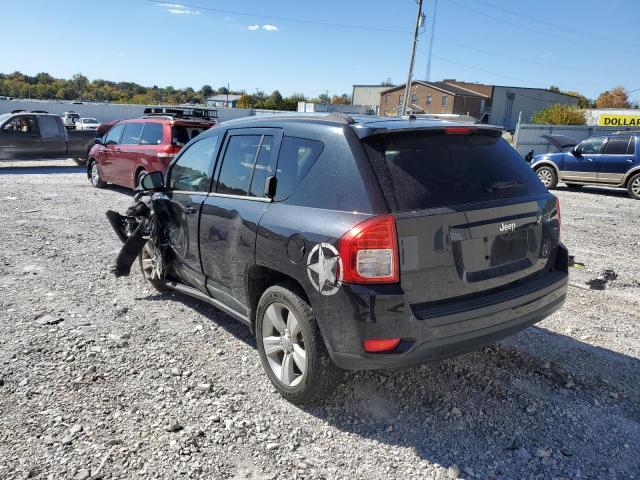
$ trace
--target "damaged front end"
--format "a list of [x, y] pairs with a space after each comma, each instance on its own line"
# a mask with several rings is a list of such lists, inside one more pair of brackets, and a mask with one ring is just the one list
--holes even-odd
[[111, 269], [112, 273], [117, 277], [129, 276], [133, 263], [141, 256], [141, 266], [144, 274], [150, 281], [157, 281], [165, 278], [165, 267], [160, 218], [156, 209], [157, 201], [165, 198], [164, 193], [151, 190], [141, 190], [134, 195], [134, 204], [127, 209], [125, 216], [111, 210], [106, 212], [107, 218], [123, 245]]

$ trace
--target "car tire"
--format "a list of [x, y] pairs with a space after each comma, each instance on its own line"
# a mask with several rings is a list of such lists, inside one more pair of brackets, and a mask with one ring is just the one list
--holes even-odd
[[158, 258], [158, 254], [155, 250], [151, 241], [148, 241], [138, 256], [138, 260], [141, 272], [146, 281], [154, 287], [157, 291], [162, 293], [169, 290], [162, 281], [159, 275], [159, 271], [158, 266], [159, 262]]
[[98, 164], [96, 160], [91, 160], [88, 167], [89, 179], [92, 185], [96, 188], [103, 188], [106, 184], [101, 178]]
[[260, 298], [256, 312], [256, 340], [262, 364], [271, 382], [279, 393], [286, 399], [297, 404], [320, 402], [328, 397], [342, 378], [342, 370], [335, 366], [330, 358], [318, 327], [312, 308], [295, 289], [291, 289], [288, 285], [275, 285], [267, 289]]
[[145, 175], [148, 173], [144, 168], [137, 173], [136, 178], [134, 189], [138, 187], [143, 176], [144, 175]]
[[558, 178], [556, 172], [552, 167], [548, 166], [541, 166], [534, 171], [544, 186], [549, 190], [556, 188], [558, 182]]
[[571, 190], [577, 190], [581, 188], [582, 188], [583, 185], [579, 184], [570, 183], [566, 183], [567, 188]]
[[629, 194], [632, 199], [640, 200], [640, 173], [637, 173], [630, 178], [627, 183], [627, 189]]

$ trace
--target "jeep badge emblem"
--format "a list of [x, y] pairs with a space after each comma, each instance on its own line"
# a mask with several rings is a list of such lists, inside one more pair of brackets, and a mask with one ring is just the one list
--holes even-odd
[[333, 245], [326, 243], [319, 243], [310, 252], [307, 259], [307, 271], [310, 282], [322, 295], [332, 295], [336, 293], [340, 287], [342, 281], [343, 269], [341, 257]]
[[502, 232], [511, 232], [515, 230], [516, 226], [516, 224], [514, 223], [508, 223], [506, 224], [503, 222], [500, 227], [499, 230]]

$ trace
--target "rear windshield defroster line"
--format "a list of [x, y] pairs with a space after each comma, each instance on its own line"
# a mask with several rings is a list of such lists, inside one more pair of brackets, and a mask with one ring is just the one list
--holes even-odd
[[448, 135], [440, 131], [425, 131], [394, 133], [373, 137], [365, 141], [365, 148], [392, 211], [419, 210], [543, 194], [546, 190], [526, 162], [497, 132], [479, 130], [471, 134]]

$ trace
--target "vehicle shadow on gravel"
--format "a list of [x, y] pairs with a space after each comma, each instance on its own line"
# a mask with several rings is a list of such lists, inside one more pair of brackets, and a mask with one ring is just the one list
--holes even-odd
[[77, 165], [69, 166], [40, 166], [42, 167], [34, 166], [25, 167], [7, 166], [3, 166], [0, 162], [0, 175], [15, 175], [38, 174], [67, 174], [82, 173], [86, 174], [86, 167]]
[[407, 370], [352, 373], [336, 394], [324, 406], [304, 407], [305, 411], [344, 431], [379, 442], [411, 449], [428, 462], [450, 468], [450, 478], [499, 478], [579, 478], [628, 478], [640, 471], [640, 375], [640, 360], [539, 328], [532, 328], [509, 340], [451, 360]]
[[[427, 462], [449, 468], [450, 478], [629, 478], [640, 469], [640, 458], [636, 453], [640, 446], [640, 360], [537, 327], [532, 327], [512, 338], [481, 350], [452, 359], [411, 369], [379, 371], [346, 372], [344, 384], [323, 404], [299, 407], [301, 411], [314, 416], [342, 431], [372, 441], [410, 449]], [[142, 297], [146, 301], [177, 300], [196, 311], [256, 350], [256, 343], [248, 328], [215, 308], [176, 292]]]
[[139, 298], [136, 300], [165, 302], [168, 300], [178, 301], [206, 318], [212, 321], [218, 326], [253, 348], [256, 349], [257, 356], [257, 347], [254, 336], [250, 333], [249, 328], [230, 316], [219, 310], [215, 307], [184, 294], [174, 291], [170, 291], [165, 293], [159, 293]]

